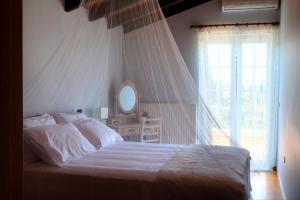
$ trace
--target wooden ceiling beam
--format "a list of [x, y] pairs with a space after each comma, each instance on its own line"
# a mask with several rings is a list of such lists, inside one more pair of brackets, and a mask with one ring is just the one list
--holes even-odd
[[153, 3], [155, 2], [152, 0], [141, 0], [135, 3], [131, 3], [127, 5], [114, 10], [108, 14], [108, 17], [113, 17], [117, 15], [121, 15], [125, 13], [129, 13], [133, 10], [139, 8], [144, 8], [142, 7], [146, 5], [144, 4]]
[[128, 33], [129, 32], [140, 28], [148, 25], [158, 21], [162, 19], [162, 15], [160, 15], [156, 13], [153, 13], [146, 16], [142, 17], [141, 17], [127, 24], [123, 24], [124, 33]]
[[108, 27], [111, 28], [121, 25], [132, 23], [137, 20], [142, 18], [146, 18], [148, 16], [153, 16], [154, 12], [157, 15], [161, 14], [160, 13], [160, 9], [159, 5], [152, 0], [149, 0], [146, 2], [142, 5], [142, 4], [136, 7], [130, 9], [125, 12], [120, 12], [117, 14], [115, 13], [107, 16], [108, 23]]
[[81, 6], [87, 9], [94, 8], [92, 7], [97, 7], [107, 5], [110, 0], [86, 0]]
[[164, 14], [166, 18], [184, 11], [189, 9], [207, 2], [212, 0], [176, 0], [172, 1], [175, 3], [168, 3], [170, 4], [163, 3], [166, 1], [171, 2], [167, 0], [158, 0], [162, 8]]
[[[157, 0], [159, 3], [166, 18], [167, 17], [168, 17], [186, 10], [198, 5], [199, 5], [207, 2], [211, 0]], [[90, 7], [88, 8], [94, 7], [92, 6], [97, 7], [102, 4], [106, 4], [108, 2], [114, 1], [120, 3], [125, 2], [129, 2], [126, 0], [87, 0], [86, 5], [82, 5], [85, 7]], [[65, 8], [66, 11], [70, 11], [79, 7], [80, 5], [80, 1], [82, 0], [64, 0]], [[92, 10], [96, 10], [98, 9], [94, 9]]]
[[[161, 16], [158, 12], [157, 14], [156, 11], [161, 9], [151, 9], [151, 4], [158, 6], [157, 1], [163, 12], [165, 17], [168, 17], [186, 10], [207, 2], [211, 0], [145, 0], [87, 0], [82, 6], [89, 10], [89, 20], [93, 21], [103, 17], [106, 17], [108, 21], [108, 27], [112, 28], [123, 24], [125, 32], [131, 31], [133, 27], [140, 27], [143, 21], [149, 23], [147, 22], [151, 22], [151, 17], [154, 17], [154, 15]], [[80, 2], [80, 0], [65, 0], [65, 3], [69, 1], [69, 5], [74, 5], [74, 2]], [[146, 5], [149, 4], [149, 6]]]
[[142, 0], [138, 1], [134, 0], [125, 1], [105, 0], [95, 0], [95, 2], [93, 1], [88, 2], [83, 6], [88, 9], [89, 9], [89, 17], [90, 21], [93, 21], [99, 18], [106, 17], [110, 19], [121, 19], [122, 17], [126, 17], [126, 15], [130, 15], [136, 9], [142, 9], [147, 6], [144, 5], [153, 3], [154, 5], [155, 1], [153, 0]]
[[136, 17], [130, 19], [124, 20], [115, 20], [109, 21], [109, 18], [108, 21], [108, 28], [113, 28], [121, 25], [126, 26], [130, 24], [135, 24], [141, 20], [141, 19], [145, 21], [151, 21], [147, 19], [157, 19], [157, 18], [161, 19], [161, 13], [158, 11], [152, 11]]

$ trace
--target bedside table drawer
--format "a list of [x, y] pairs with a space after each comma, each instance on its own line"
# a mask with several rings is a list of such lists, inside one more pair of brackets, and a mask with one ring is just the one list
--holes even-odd
[[136, 135], [134, 136], [139, 135], [139, 128], [137, 127], [126, 127], [125, 129], [124, 127], [123, 135], [126, 136], [131, 136]]
[[117, 126], [121, 124], [122, 122], [122, 120], [117, 118], [118, 119], [113, 119], [112, 118], [111, 123], [113, 126]]
[[160, 133], [160, 128], [146, 128], [142, 131], [144, 131], [144, 135], [148, 135], [146, 134], [150, 135]]

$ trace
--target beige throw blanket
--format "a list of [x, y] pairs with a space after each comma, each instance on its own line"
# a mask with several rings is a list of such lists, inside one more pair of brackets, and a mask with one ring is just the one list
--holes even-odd
[[[172, 147], [165, 147], [158, 149], [151, 146], [145, 149], [140, 147], [140, 144], [124, 144], [123, 147], [121, 144], [113, 148], [116, 154], [112, 155], [111, 150], [107, 149], [108, 152], [98, 152], [98, 154], [88, 156], [76, 161], [71, 165], [63, 167], [50, 166], [43, 163], [33, 163], [25, 167], [24, 174], [24, 199], [33, 200], [58, 200], [62, 199], [83, 200], [117, 200], [121, 199], [140, 200], [187, 200], [191, 199], [200, 200], [206, 200], [245, 199], [249, 190], [249, 153], [245, 150], [237, 148], [210, 146], [180, 146], [169, 159], [168, 152], [173, 152]], [[157, 172], [155, 169], [155, 159], [164, 163], [158, 166]], [[145, 159], [150, 161], [147, 163], [143, 163]], [[124, 146], [128, 147], [126, 151], [124, 150]], [[131, 155], [132, 159], [126, 158]], [[163, 159], [164, 155], [168, 158]], [[164, 152], [168, 153], [166, 154], [160, 154]], [[134, 149], [131, 153], [130, 149]], [[150, 166], [152, 161], [153, 166]]]
[[213, 200], [236, 200], [249, 199], [250, 184], [249, 177], [249, 152], [240, 148], [215, 146], [195, 145], [191, 145], [178, 152], [170, 161], [168, 161], [160, 171], [158, 175], [153, 194], [153, 199], [162, 200], [190, 200], [194, 199]]

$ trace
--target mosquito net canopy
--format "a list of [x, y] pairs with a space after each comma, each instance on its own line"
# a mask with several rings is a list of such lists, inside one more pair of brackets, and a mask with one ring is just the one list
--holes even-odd
[[[26, 14], [24, 30], [24, 112], [27, 117], [43, 112], [72, 112], [80, 107], [89, 116], [99, 118], [106, 114], [106, 110], [98, 108], [108, 107], [108, 124], [129, 140], [133, 141], [154, 140], [159, 136], [158, 142], [166, 144], [207, 144], [205, 151], [210, 155], [211, 145], [215, 139], [221, 138], [231, 145], [237, 144], [227, 137], [228, 132], [222, 130], [222, 125], [217, 122], [206, 103], [201, 97], [198, 85], [181, 55], [157, 0], [82, 0], [78, 9], [69, 13], [63, 12], [61, 4], [55, 4], [51, 1], [32, 0], [31, 4], [23, 4]], [[140, 127], [139, 137], [127, 137], [126, 132], [118, 127], [119, 120], [124, 120], [128, 123], [138, 123]], [[236, 172], [215, 159], [214, 163], [230, 174]], [[139, 104], [130, 102], [118, 103], [124, 95], [129, 102], [134, 97]], [[134, 112], [126, 112], [126, 107], [135, 107]], [[125, 92], [132, 87], [135, 93]], [[157, 132], [160, 134], [147, 135], [150, 129], [151, 134]], [[36, 41], [39, 45], [32, 45], [32, 41]], [[222, 150], [213, 151], [218, 155]], [[53, 10], [61, 11], [53, 15]], [[157, 124], [150, 124], [159, 121]], [[133, 129], [128, 129], [129, 133]], [[140, 135], [145, 133], [145, 137]], [[39, 15], [34, 14], [38, 11]]]
[[[50, 29], [51, 24], [44, 23], [38, 28], [47, 30], [47, 36], [33, 35], [27, 36], [25, 31], [25, 37], [31, 37], [40, 42], [34, 51], [38, 52], [47, 47], [44, 53], [46, 56], [34, 56], [30, 55], [33, 51], [24, 51], [24, 62], [26, 67], [31, 61], [25, 58], [32, 56], [36, 59], [36, 66], [29, 66], [35, 70], [24, 70], [24, 111], [27, 116], [42, 112], [71, 112], [75, 109], [82, 108], [92, 116], [96, 108], [103, 107], [109, 107], [109, 116], [119, 114], [116, 107], [116, 94], [122, 81], [129, 80], [134, 84], [138, 92], [139, 109], [138, 118], [143, 114], [149, 117], [161, 119], [161, 142], [181, 144], [194, 143], [211, 143], [211, 134], [223, 134], [218, 124], [199, 94], [198, 86], [185, 63], [180, 53], [157, 0], [83, 0], [80, 4], [80, 8], [66, 15], [67, 22], [61, 22], [60, 27], [61, 33], [58, 40], [54, 41], [47, 38], [57, 35], [57, 30]], [[48, 12], [52, 4], [42, 6], [38, 1], [35, 5], [39, 12]], [[57, 20], [59, 16], [52, 16], [53, 20]], [[32, 46], [27, 44], [25, 39], [25, 46]], [[62, 9], [62, 6], [55, 9]]]

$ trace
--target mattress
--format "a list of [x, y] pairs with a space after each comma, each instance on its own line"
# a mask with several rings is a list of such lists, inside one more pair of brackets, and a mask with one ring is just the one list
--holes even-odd
[[[158, 191], [156, 185], [161, 169], [166, 169], [163, 167], [173, 159], [178, 152], [182, 151], [185, 146], [181, 145], [152, 144], [131, 142], [124, 142], [112, 145], [96, 153], [85, 156], [78, 160], [72, 161], [61, 167], [50, 166], [42, 162], [32, 163], [24, 167], [24, 195], [25, 199], [114, 199], [137, 199], [144, 200], [153, 199], [153, 192]], [[245, 165], [245, 170], [243, 176], [248, 178], [249, 168]], [[245, 179], [245, 184], [249, 184], [249, 180]], [[245, 190], [249, 187], [246, 185]]]

